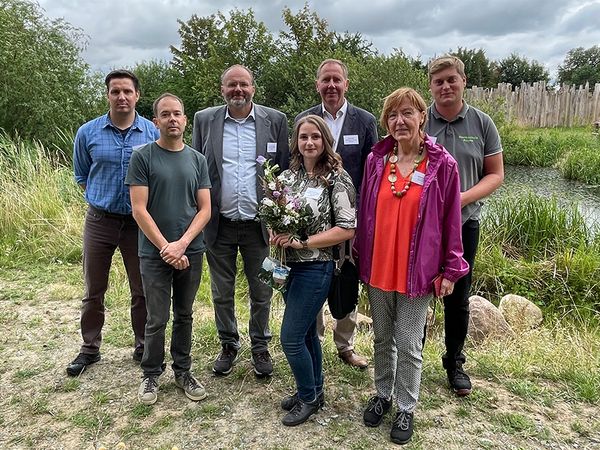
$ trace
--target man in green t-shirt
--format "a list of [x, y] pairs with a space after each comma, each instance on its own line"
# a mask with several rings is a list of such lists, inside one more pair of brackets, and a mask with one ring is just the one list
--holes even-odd
[[161, 133], [158, 140], [135, 149], [132, 155], [125, 183], [130, 186], [130, 192], [133, 215], [140, 229], [139, 238], [139, 248], [140, 266], [148, 313], [145, 331], [146, 339], [141, 365], [143, 372], [143, 379], [138, 392], [138, 399], [145, 404], [156, 403], [158, 391], [158, 379], [164, 369], [164, 351], [165, 331], [168, 320], [172, 293], [173, 305], [173, 322], [171, 344], [172, 368], [175, 374], [175, 384], [183, 390], [188, 398], [198, 401], [206, 397], [205, 389], [190, 372], [191, 366], [192, 307], [201, 279], [203, 255], [205, 248], [202, 232], [210, 217], [210, 181], [205, 157], [183, 143], [183, 135], [187, 122], [182, 101], [174, 95], [165, 92], [153, 103], [154, 123]]

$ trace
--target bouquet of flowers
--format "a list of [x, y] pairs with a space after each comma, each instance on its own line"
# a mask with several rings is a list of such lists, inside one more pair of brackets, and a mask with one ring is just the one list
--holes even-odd
[[[276, 174], [279, 169], [277, 164], [272, 165], [265, 157], [259, 156], [256, 161], [263, 166], [264, 175], [261, 179], [264, 196], [258, 208], [258, 216], [266, 225], [270, 229], [277, 233], [288, 233], [299, 239], [299, 232], [307, 227], [312, 217], [312, 212], [303, 198], [292, 191]], [[285, 266], [285, 253], [283, 248], [272, 249], [272, 255], [264, 260], [259, 276], [260, 280], [283, 293], [285, 289], [285, 284], [290, 267]]]

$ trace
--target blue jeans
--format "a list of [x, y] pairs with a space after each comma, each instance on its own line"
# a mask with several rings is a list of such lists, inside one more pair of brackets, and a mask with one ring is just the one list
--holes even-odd
[[296, 381], [298, 395], [301, 400], [309, 402], [314, 400], [317, 394], [323, 390], [322, 354], [320, 341], [318, 337], [316, 323], [317, 316], [327, 297], [332, 277], [334, 265], [332, 260], [324, 262], [309, 262], [287, 263], [291, 269], [285, 294], [284, 293], [285, 308], [281, 331], [281, 344]]
[[157, 376], [162, 373], [165, 354], [165, 330], [169, 318], [171, 306], [171, 296], [173, 305], [173, 322], [170, 352], [173, 360], [172, 368], [176, 375], [191, 370], [191, 348], [193, 303], [201, 280], [203, 254], [188, 255], [190, 266], [183, 270], [178, 270], [161, 259], [144, 257], [140, 258], [140, 266], [148, 313], [145, 330], [145, 344], [141, 367], [145, 376]]

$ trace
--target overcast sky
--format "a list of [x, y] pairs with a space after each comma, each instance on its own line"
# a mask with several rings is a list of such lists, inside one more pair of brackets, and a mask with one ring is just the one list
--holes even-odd
[[[515, 52], [530, 59], [536, 59], [550, 71], [551, 77], [555, 77], [557, 67], [571, 48], [600, 45], [600, 0], [494, 0], [414, 1], [396, 0], [337, 0], [326, 2], [308, 2], [311, 9], [328, 22], [331, 29], [340, 32], [359, 32], [381, 52], [389, 54], [395, 47], [426, 62], [430, 57], [461, 47], [472, 49], [483, 48], [489, 59], [499, 60]], [[257, 20], [264, 22], [269, 30], [276, 33], [284, 27], [280, 12], [288, 5], [295, 14], [304, 6], [304, 1], [288, 0], [249, 1], [163, 0], [38, 0], [49, 18], [61, 18], [82, 29], [89, 38], [88, 46], [83, 56], [93, 69], [103, 71], [124, 66], [132, 66], [141, 61], [156, 59], [171, 60], [169, 45], [180, 46], [177, 18], [186, 21], [194, 14], [203, 17], [221, 11], [228, 17], [228, 12], [235, 7], [241, 10], [253, 9]]]

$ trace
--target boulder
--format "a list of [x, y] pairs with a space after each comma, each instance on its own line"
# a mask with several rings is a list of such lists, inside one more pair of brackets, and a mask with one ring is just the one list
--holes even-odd
[[540, 308], [526, 298], [513, 294], [508, 294], [502, 298], [499, 305], [499, 309], [510, 326], [516, 331], [526, 331], [540, 326], [543, 320], [543, 314]]
[[484, 298], [479, 296], [472, 296], [469, 298], [470, 306], [470, 313], [468, 329], [468, 336], [476, 343], [480, 343], [489, 338], [496, 338], [513, 337], [514, 333], [498, 308], [490, 302]]

